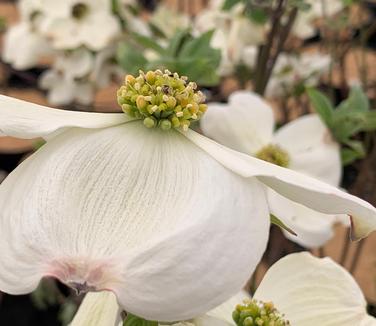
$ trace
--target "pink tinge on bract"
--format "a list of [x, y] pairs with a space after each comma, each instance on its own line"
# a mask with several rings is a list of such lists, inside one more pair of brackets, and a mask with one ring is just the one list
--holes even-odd
[[115, 264], [111, 262], [103, 260], [95, 260], [87, 258], [62, 258], [64, 259], [54, 260], [49, 266], [46, 276], [50, 276], [58, 279], [67, 285], [76, 290], [78, 294], [91, 291], [112, 290], [116, 283], [120, 282], [119, 274], [115, 269]]

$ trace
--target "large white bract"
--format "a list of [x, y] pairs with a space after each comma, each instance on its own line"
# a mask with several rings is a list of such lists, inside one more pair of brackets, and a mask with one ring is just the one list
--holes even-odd
[[[367, 314], [366, 308], [367, 304], [363, 294], [357, 283], [349, 272], [329, 258], [317, 258], [308, 253], [299, 253], [286, 256], [273, 265], [268, 271], [254, 294], [254, 299], [264, 302], [272, 302], [279, 312], [294, 326], [351, 326], [355, 325], [364, 326], [376, 326], [376, 319]], [[205, 316], [198, 318], [194, 325], [205, 326], [217, 325], [212, 322], [212, 318], [216, 318], [219, 325], [235, 325], [232, 319], [232, 313], [236, 305], [241, 303], [243, 299], [251, 297], [246, 293], [242, 291], [222, 305], [211, 311]]]
[[[208, 111], [201, 121], [201, 125], [204, 134], [233, 149], [255, 156], [269, 147], [282, 150], [288, 157], [288, 168], [311, 176], [337, 187], [340, 183], [342, 169], [339, 145], [332, 139], [329, 131], [316, 115], [312, 114], [298, 118], [274, 132], [275, 123], [272, 109], [262, 98], [255, 94], [247, 91], [239, 91], [231, 94], [228, 104], [210, 103]], [[297, 233], [297, 237], [285, 232], [288, 238], [306, 247], [317, 247], [326, 243], [333, 235], [333, 224], [338, 221], [340, 216], [323, 214], [322, 210], [312, 210], [300, 204], [287, 199], [269, 188], [268, 197], [271, 212]]]
[[[367, 314], [366, 307], [367, 303], [361, 290], [351, 275], [342, 267], [329, 258], [317, 258], [308, 253], [299, 253], [286, 256], [273, 265], [267, 272], [252, 298], [259, 302], [272, 303], [279, 313], [294, 326], [352, 326], [356, 325], [363, 326], [376, 326], [376, 319]], [[119, 316], [118, 307], [113, 296], [107, 293], [87, 294], [71, 326], [86, 326], [96, 315], [96, 319], [110, 326], [115, 324], [115, 319]], [[172, 326], [235, 326], [232, 316], [236, 306], [242, 303], [244, 299], [252, 299], [247, 292], [241, 291], [224, 303], [204, 315], [188, 321], [178, 322]]]
[[146, 129], [140, 120], [133, 121], [124, 114], [99, 114], [56, 110], [2, 96], [0, 100], [0, 134], [23, 138], [44, 137], [48, 143], [20, 165], [0, 186], [0, 290], [13, 294], [33, 292], [42, 276], [55, 277], [78, 290], [89, 291], [109, 290], [115, 293], [121, 306], [127, 311], [147, 319], [165, 321], [186, 320], [210, 310], [239, 291], [261, 258], [268, 238], [269, 214], [263, 183], [289, 198], [325, 213], [345, 213], [352, 214], [356, 237], [363, 237], [376, 228], [376, 209], [366, 202], [319, 181], [226, 148], [192, 131]]

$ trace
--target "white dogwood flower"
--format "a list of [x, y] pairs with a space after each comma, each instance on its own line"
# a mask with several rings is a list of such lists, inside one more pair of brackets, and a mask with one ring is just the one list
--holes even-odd
[[[303, 84], [307, 87], [317, 86], [322, 76], [330, 70], [330, 56], [326, 54], [317, 52], [307, 52], [299, 55], [299, 56], [283, 53], [279, 55], [266, 89], [265, 94], [266, 98], [276, 98], [290, 95], [294, 90], [294, 88]], [[257, 55], [258, 51], [256, 46], [248, 46], [243, 50], [242, 57], [242, 61], [245, 65], [254, 70], [257, 64]]]
[[[252, 298], [243, 290], [229, 300], [204, 315], [192, 320], [179, 322], [168, 325], [175, 326], [233, 326], [264, 325], [255, 321], [256, 317], [253, 324], [240, 319], [236, 324], [233, 318], [237, 315], [236, 311], [254, 304], [272, 310], [273, 316], [280, 316], [280, 322], [272, 325], [317, 326], [352, 326], [356, 325], [363, 326], [376, 326], [376, 319], [367, 314], [366, 307], [367, 303], [361, 290], [351, 275], [342, 267], [329, 258], [317, 258], [308, 253], [298, 253], [288, 255], [274, 264], [267, 272]], [[117, 325], [115, 321], [119, 316], [119, 308], [114, 297], [104, 292], [102, 293], [87, 294], [71, 326], [87, 326], [89, 321], [96, 325], [94, 321], [101, 321], [104, 325], [113, 326]], [[259, 309], [255, 309], [248, 314], [257, 315]], [[264, 313], [263, 319], [270, 317]], [[242, 319], [247, 318], [245, 312]], [[158, 326], [166, 326], [163, 322]]]
[[41, 88], [48, 90], [48, 94], [47, 97], [49, 102], [56, 105], [67, 105], [74, 101], [86, 105], [91, 103], [94, 97], [95, 83], [89, 80], [89, 75], [94, 69], [94, 58], [90, 51], [83, 48], [80, 48], [74, 51], [60, 54], [56, 59], [53, 68], [43, 73], [39, 81]]
[[40, 1], [34, 0], [21, 0], [18, 4], [21, 20], [18, 24], [11, 26], [5, 33], [4, 38], [2, 56], [4, 61], [12, 65], [15, 69], [22, 70], [32, 68], [38, 64], [42, 57], [49, 55], [52, 51], [48, 41], [39, 31], [39, 27], [43, 20], [43, 15], [41, 15], [41, 6]]
[[259, 261], [267, 244], [269, 225], [269, 211], [263, 184], [271, 187], [286, 197], [326, 213], [347, 213], [353, 216], [355, 238], [363, 237], [376, 228], [376, 209], [368, 203], [324, 183], [298, 173], [229, 149], [187, 128], [190, 122], [198, 119], [205, 109], [202, 93], [196, 91], [196, 85], [177, 75], [155, 71], [135, 77], [127, 75], [125, 85], [118, 91], [118, 100], [126, 114], [103, 114], [62, 111], [33, 104], [4, 96], [0, 96], [0, 134], [23, 138], [44, 137], [48, 142], [6, 178], [0, 186], [0, 266], [0, 290], [12, 294], [21, 294], [33, 291], [42, 277], [54, 277], [80, 291], [94, 291], [109, 290], [115, 293], [122, 308], [131, 313], [149, 320], [167, 321], [186, 320], [202, 314], [223, 302], [241, 289]]
[[266, 89], [266, 96], [272, 98], [283, 96], [290, 93], [294, 90], [294, 86], [298, 86], [299, 84], [303, 84], [307, 87], [317, 86], [322, 76], [329, 71], [331, 59], [329, 55], [317, 52], [309, 53], [303, 53], [299, 56], [294, 56], [285, 54], [281, 54], [278, 59]]
[[315, 20], [320, 19], [327, 19], [340, 12], [345, 6], [343, 1], [339, 0], [323, 0], [319, 1], [313, 0], [309, 0], [306, 2], [310, 5], [310, 9], [303, 11], [299, 11], [296, 19], [292, 29], [292, 34], [293, 34], [303, 39], [309, 38], [314, 36], [316, 32]]
[[164, 35], [168, 38], [172, 38], [177, 31], [182, 30], [189, 28], [191, 24], [191, 20], [189, 16], [185, 13], [174, 10], [167, 6], [168, 5], [160, 4], [153, 13], [151, 17], [150, 22], [160, 30], [162, 31]]
[[[268, 270], [253, 297], [256, 301], [272, 304], [283, 315], [283, 319], [291, 323], [288, 325], [301, 326], [351, 326], [355, 325], [364, 326], [376, 326], [376, 319], [367, 314], [366, 308], [367, 303], [361, 290], [349, 272], [329, 258], [317, 258], [308, 253], [298, 253], [289, 255], [281, 259]], [[245, 299], [250, 301], [250, 297], [246, 292], [241, 292], [228, 301], [197, 320], [194, 324], [195, 326], [236, 325], [232, 317], [236, 306]], [[213, 318], [217, 318], [217, 323], [213, 323]], [[238, 325], [249, 325], [240, 323]]]
[[101, 50], [110, 44], [120, 34], [120, 24], [118, 20], [111, 12], [111, 2], [106, 0], [69, 0], [63, 1], [47, 0], [43, 0], [43, 11], [46, 18], [43, 23], [42, 30], [43, 34], [50, 39], [53, 45], [57, 49], [73, 49], [83, 45], [93, 50]]
[[46, 39], [41, 35], [34, 31], [31, 25], [25, 21], [20, 24], [10, 27], [4, 35], [4, 46], [2, 54], [2, 57], [4, 61], [10, 64], [16, 69], [23, 70], [31, 68], [37, 65], [42, 57], [52, 52], [51, 49]]
[[215, 48], [221, 50], [221, 63], [219, 69], [219, 75], [228, 75], [232, 73], [236, 65], [241, 64], [244, 48], [248, 46], [260, 44], [264, 39], [264, 27], [254, 23], [244, 15], [244, 4], [235, 5], [231, 10], [226, 11], [222, 10], [223, 1], [211, 1], [209, 8], [199, 13], [195, 20], [194, 29], [201, 33], [214, 29], [214, 33], [210, 44]]
[[[231, 94], [228, 104], [213, 103], [209, 104], [209, 110], [202, 120], [201, 125], [204, 134], [231, 148], [311, 176], [338, 187], [340, 182], [342, 170], [339, 145], [332, 139], [329, 131], [320, 120], [318, 116], [313, 114], [301, 117], [291, 122], [274, 132], [275, 124], [273, 110], [262, 98], [255, 94], [247, 91], [239, 91]], [[336, 215], [323, 214], [280, 196], [276, 191], [268, 190], [268, 196], [271, 212], [297, 233], [297, 237], [284, 231], [285, 235], [290, 239], [306, 247], [317, 247], [322, 245], [333, 236], [333, 225], [338, 219]]]

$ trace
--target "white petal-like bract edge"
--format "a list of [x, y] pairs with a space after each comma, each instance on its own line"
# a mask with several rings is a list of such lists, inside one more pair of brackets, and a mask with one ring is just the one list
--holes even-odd
[[96, 292], [86, 294], [86, 295], [78, 310], [73, 320], [68, 326], [116, 326], [120, 320], [120, 308], [117, 302], [116, 297], [113, 293], [106, 291], [108, 292]]
[[227, 301], [223, 303], [219, 306], [212, 310], [207, 313], [208, 316], [214, 317], [220, 320], [226, 321], [228, 325], [235, 325], [235, 323], [232, 318], [232, 314], [235, 309], [237, 305], [242, 303], [244, 299], [249, 299], [251, 298], [249, 294], [245, 291], [243, 290], [239, 292], [234, 296]]
[[281, 220], [291, 229], [297, 234], [295, 235], [283, 230], [283, 232], [288, 239], [306, 248], [317, 248], [323, 245], [333, 237], [334, 233], [333, 229], [338, 220], [337, 215], [329, 215], [321, 213], [294, 202], [280, 195], [271, 189], [268, 189], [268, 201], [271, 213]]
[[186, 320], [203, 314], [226, 300], [241, 289], [262, 257], [268, 239], [269, 217], [264, 186], [255, 179], [249, 180], [240, 177], [227, 169], [176, 131], [164, 132], [158, 129], [151, 130], [144, 127], [141, 120], [118, 126], [94, 130], [73, 128], [52, 138], [33, 155], [22, 163], [0, 186], [0, 290], [14, 294], [28, 293], [34, 289], [42, 276], [52, 276], [76, 288], [114, 291], [125, 310], [149, 320], [169, 321]]
[[290, 163], [289, 168], [309, 175], [337, 187], [339, 186], [342, 172], [342, 168], [339, 144], [334, 141], [330, 134], [330, 132], [316, 114], [310, 114], [296, 119], [280, 128], [275, 134], [275, 142], [288, 152], [290, 157]]
[[352, 236], [353, 240], [363, 238], [376, 229], [376, 208], [367, 202], [357, 197], [353, 196], [325, 183], [292, 170], [283, 168], [230, 149], [223, 146], [191, 130], [188, 131], [183, 133], [190, 140], [209, 154], [219, 162], [229, 169], [246, 178], [256, 177], [262, 182], [282, 195], [287, 198], [310, 208], [326, 214], [347, 214], [351, 216], [353, 229]]
[[277, 309], [295, 326], [367, 326], [376, 325], [376, 320], [366, 314], [366, 302], [361, 290], [351, 275], [342, 267], [329, 258], [317, 258], [308, 253], [289, 254], [277, 262], [269, 269], [255, 293], [254, 298], [265, 302], [272, 301]]
[[57, 131], [62, 131], [67, 128], [71, 127], [90, 128], [102, 128], [118, 125], [133, 119], [121, 113], [96, 113], [76, 112], [54, 109], [5, 96], [0, 94], [0, 136], [7, 135], [25, 139], [47, 136]]
[[207, 112], [201, 120], [200, 125], [205, 135], [213, 139], [226, 146], [247, 154], [254, 154], [260, 149], [272, 141], [272, 137], [274, 126], [274, 118], [272, 109], [260, 96], [248, 91], [238, 91], [231, 94], [228, 104], [214, 103], [209, 103]]

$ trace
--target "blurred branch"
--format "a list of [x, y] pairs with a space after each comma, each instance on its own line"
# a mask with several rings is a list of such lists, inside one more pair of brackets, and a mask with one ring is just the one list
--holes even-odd
[[261, 95], [264, 94], [270, 78], [280, 53], [282, 52], [285, 44], [297, 15], [298, 9], [295, 7], [289, 11], [287, 21], [283, 26], [281, 22], [283, 17], [287, 12], [287, 2], [283, 0], [279, 0], [276, 9], [272, 12], [271, 25], [272, 27], [267, 38], [268, 40], [267, 44], [260, 46], [257, 58], [255, 77], [255, 92]]

